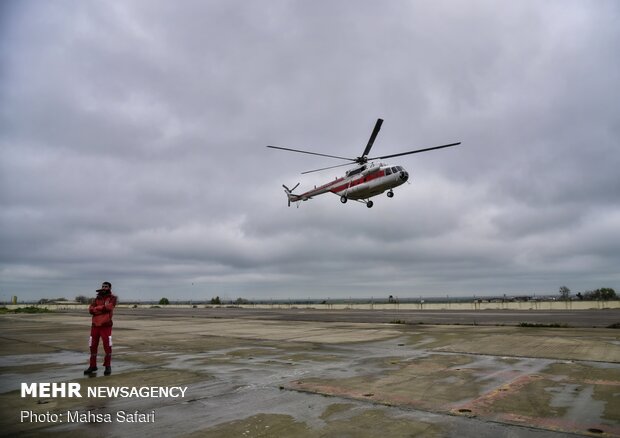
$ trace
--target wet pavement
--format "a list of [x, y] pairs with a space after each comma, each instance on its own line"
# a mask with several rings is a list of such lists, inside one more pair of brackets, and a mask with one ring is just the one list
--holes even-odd
[[[113, 369], [112, 376], [85, 377], [90, 317], [74, 313], [0, 315], [0, 402], [3, 414], [0, 418], [1, 435], [40, 436], [82, 436], [269, 437], [428, 437], [496, 437], [620, 436], [620, 331], [602, 328], [550, 328], [411, 324], [314, 321], [293, 321], [276, 318], [232, 318], [226, 312], [213, 317], [199, 316], [191, 309], [164, 316], [155, 309], [133, 313], [129, 309], [115, 314]], [[20, 397], [21, 382], [79, 382], [84, 394], [87, 387], [188, 387], [183, 398], [116, 398]], [[112, 415], [112, 422], [19, 421], [22, 410], [38, 415], [73, 412]], [[154, 422], [125, 422], [114, 416], [118, 412], [153, 413]]]

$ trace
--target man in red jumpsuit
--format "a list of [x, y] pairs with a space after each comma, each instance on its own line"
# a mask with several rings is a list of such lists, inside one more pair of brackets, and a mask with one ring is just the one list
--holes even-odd
[[111, 293], [111, 283], [104, 282], [101, 289], [97, 290], [97, 296], [91, 303], [89, 307], [89, 312], [92, 316], [92, 323], [89, 343], [90, 351], [90, 359], [89, 368], [84, 371], [85, 376], [97, 372], [97, 365], [96, 367], [99, 340], [101, 337], [105, 354], [103, 366], [105, 367], [104, 375], [111, 375], [112, 331], [112, 323], [113, 310], [117, 302], [117, 297]]

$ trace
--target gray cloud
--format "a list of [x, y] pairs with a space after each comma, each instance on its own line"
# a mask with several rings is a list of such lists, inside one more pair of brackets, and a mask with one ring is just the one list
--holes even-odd
[[[51, 3], [27, 2], [4, 3], [0, 30], [0, 300], [15, 295], [27, 299], [88, 293], [106, 278], [122, 295], [129, 298], [209, 298], [213, 296], [261, 298], [446, 295], [518, 292], [554, 293], [564, 283], [574, 290], [619, 286], [620, 245], [613, 237], [619, 233], [619, 118], [618, 5], [614, 2], [522, 2], [517, 4], [433, 2], [355, 2], [271, 2], [267, 5], [242, 2], [110, 2], [95, 4], [69, 1]], [[335, 177], [342, 169], [301, 176], [301, 171], [333, 164], [326, 159], [265, 149], [272, 144], [346, 156], [359, 156], [378, 116], [386, 120], [372, 152], [383, 154], [463, 140], [461, 147], [394, 159], [412, 173], [411, 183], [397, 189], [395, 198], [378, 197], [373, 210], [326, 195], [289, 210], [280, 185], [301, 183], [301, 190]]]

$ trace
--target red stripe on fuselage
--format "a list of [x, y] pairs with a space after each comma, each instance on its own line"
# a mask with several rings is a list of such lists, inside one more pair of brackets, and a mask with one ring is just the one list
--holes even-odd
[[385, 176], [385, 170], [379, 170], [381, 171], [371, 173], [351, 181], [344, 184], [339, 185], [330, 189], [331, 193], [337, 193], [364, 183]]
[[307, 198], [321, 194], [332, 191], [331, 187], [336, 184], [338, 184], [345, 180], [345, 178], [337, 178], [336, 180], [325, 184], [314, 189], [299, 195], [297, 195], [300, 199]]
[[385, 170], [378, 170], [380, 171], [373, 172], [367, 175], [361, 176], [356, 179], [349, 180], [345, 177], [338, 178], [334, 181], [330, 182], [299, 195], [294, 195], [297, 197], [293, 200], [301, 200], [305, 198], [307, 199], [327, 192], [337, 193], [354, 187], [381, 177], [385, 176]]

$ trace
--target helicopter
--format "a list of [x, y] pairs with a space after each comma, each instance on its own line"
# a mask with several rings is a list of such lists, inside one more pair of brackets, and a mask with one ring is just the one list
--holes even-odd
[[393, 188], [398, 187], [408, 181], [410, 175], [404, 167], [374, 161], [456, 146], [462, 142], [453, 143], [388, 155], [369, 158], [368, 156], [383, 122], [380, 117], [376, 123], [366, 146], [361, 156], [355, 158], [351, 158], [282, 147], [269, 145], [268, 148], [320, 156], [348, 161], [347, 163], [306, 171], [300, 174], [305, 174], [322, 171], [338, 167], [355, 165], [355, 167], [345, 172], [345, 176], [336, 178], [332, 181], [300, 194], [293, 193], [299, 183], [291, 189], [283, 185], [289, 207], [293, 201], [299, 206], [299, 202], [309, 200], [316, 196], [326, 193], [333, 193], [339, 196], [341, 203], [345, 204], [349, 199], [364, 203], [369, 209], [374, 205], [371, 198], [387, 191], [387, 196], [391, 199], [394, 195]]

